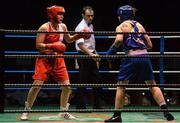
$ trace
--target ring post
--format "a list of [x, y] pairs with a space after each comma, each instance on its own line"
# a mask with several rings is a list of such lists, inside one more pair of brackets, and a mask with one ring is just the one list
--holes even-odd
[[0, 30], [0, 41], [2, 41], [2, 48], [0, 50], [0, 62], [1, 60], [0, 69], [0, 113], [3, 113], [4, 111], [4, 92], [5, 94], [4, 89], [4, 83], [3, 79], [4, 75], [3, 77], [4, 73], [4, 62], [5, 64], [4, 59], [4, 31]]
[[[164, 69], [164, 63], [163, 59], [164, 61], [163, 57], [161, 57], [160, 58], [159, 66], [160, 74], [159, 72], [159, 77], [160, 81], [159, 79], [160, 83], [158, 84], [164, 84], [164, 71], [163, 73]], [[160, 41], [160, 56], [162, 56], [164, 53], [164, 36], [161, 36]], [[163, 87], [160, 88], [163, 89]]]

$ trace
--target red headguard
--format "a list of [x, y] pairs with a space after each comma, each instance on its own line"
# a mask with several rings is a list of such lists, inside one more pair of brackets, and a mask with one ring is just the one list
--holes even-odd
[[47, 14], [50, 19], [55, 19], [56, 20], [58, 12], [59, 13], [65, 13], [65, 11], [64, 7], [55, 5], [53, 6], [47, 7]]

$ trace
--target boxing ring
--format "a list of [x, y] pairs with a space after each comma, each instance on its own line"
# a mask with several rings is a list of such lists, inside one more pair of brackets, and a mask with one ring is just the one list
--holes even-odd
[[[78, 87], [88, 88], [97, 87], [102, 87], [104, 91], [115, 91], [115, 87], [120, 86], [126, 86], [128, 91], [144, 91], [148, 90], [148, 87], [157, 86], [161, 88], [165, 91], [180, 91], [180, 83], [165, 84], [165, 75], [179, 74], [180, 71], [176, 70], [165, 70], [165, 60], [170, 59], [179, 59], [180, 55], [179, 56], [180, 52], [165, 52], [165, 39], [174, 38], [180, 38], [180, 32], [146, 32], [150, 35], [150, 38], [159, 40], [160, 52], [149, 52], [150, 56], [149, 57], [156, 60], [158, 59], [159, 69], [158, 71], [153, 71], [154, 73], [159, 75], [157, 85], [133, 84], [111, 84], [107, 83], [99, 84], [76, 84], [74, 83], [69, 85], [57, 84], [43, 84], [41, 90], [60, 90], [59, 86], [71, 86], [74, 91]], [[34, 106], [32, 111], [25, 111], [31, 113], [30, 118], [27, 122], [86, 122], [102, 122], [110, 117], [115, 110], [113, 105], [109, 106], [104, 109], [91, 109], [93, 108], [85, 109], [75, 109], [72, 104], [68, 112], [72, 112], [73, 115], [77, 117], [77, 119], [72, 121], [65, 120], [57, 117], [56, 114], [59, 112], [64, 112], [61, 110], [57, 110], [59, 105], [47, 107], [45, 106]], [[152, 122], [150, 123], [159, 122], [168, 122], [163, 118], [163, 114], [160, 113], [168, 110], [160, 110], [157, 106], [128, 106], [123, 109], [116, 111], [123, 111], [122, 116], [123, 122]], [[4, 53], [5, 58], [8, 62], [12, 62], [17, 59], [22, 59], [26, 61], [34, 59], [38, 57], [49, 58], [53, 58], [62, 57], [66, 59], [86, 58], [90, 58], [90, 56], [82, 55], [78, 55], [77, 52], [65, 52], [64, 55], [57, 56], [49, 55], [38, 55], [38, 52], [32, 51], [5, 50]], [[28, 91], [32, 85], [35, 86], [41, 86], [39, 85], [34, 85], [30, 83], [22, 83], [30, 76], [26, 76], [28, 74], [32, 74], [34, 68], [24, 69], [16, 69], [16, 67], [11, 67], [7, 67], [9, 68], [4, 70], [5, 75], [10, 76], [13, 74], [22, 74], [27, 78], [19, 78], [24, 80], [20, 82], [15, 81], [11, 82], [5, 80], [4, 85], [4, 89], [7, 94], [10, 91]], [[23, 111], [24, 106], [7, 106], [7, 108], [5, 104], [4, 110], [3, 117], [0, 118], [0, 121], [5, 122], [25, 122], [27, 121], [20, 121], [20, 116]], [[37, 31], [29, 30], [0, 30], [4, 32], [4, 38], [8, 38], [12, 39], [18, 38], [18, 40], [29, 38], [34, 39]], [[114, 41], [114, 32], [99, 31], [95, 31], [92, 33], [97, 34], [96, 38], [100, 40], [106, 38]], [[101, 61], [109, 59], [120, 59], [126, 57], [123, 52], [117, 52], [117, 55], [112, 55], [106, 56], [104, 52], [98, 52], [100, 55]], [[168, 111], [172, 112], [176, 119], [170, 122], [176, 123], [180, 122], [180, 105], [170, 106]], [[116, 74], [119, 72], [116, 70], [101, 70], [100, 68], [99, 73], [102, 74]], [[72, 70], [68, 70], [70, 76], [76, 76], [79, 71], [73, 68]], [[74, 31], [70, 31], [70, 33], [74, 33]], [[61, 33], [68, 33], [66, 32], [58, 32]], [[67, 67], [69, 65], [66, 63]], [[157, 36], [162, 35], [164, 36]], [[115, 97], [115, 95], [112, 96]]]

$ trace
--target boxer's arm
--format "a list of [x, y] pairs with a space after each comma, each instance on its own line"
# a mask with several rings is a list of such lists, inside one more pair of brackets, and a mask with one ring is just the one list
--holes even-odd
[[[117, 33], [116, 38], [113, 44], [111, 45], [106, 54], [109, 55], [111, 55], [116, 54], [118, 47], [122, 44], [123, 40], [123, 34], [118, 34]], [[121, 26], [119, 26], [116, 28], [116, 32], [122, 32]]]
[[[87, 32], [89, 32], [89, 30], [87, 29], [83, 29], [79, 32], [83, 32], [81, 33], [76, 33], [73, 35], [68, 34], [70, 33], [65, 33], [64, 38], [68, 43], [71, 43], [81, 38], [88, 39], [90, 38], [91, 34]], [[68, 30], [65, 24], [63, 24], [62, 27], [65, 32], [68, 32]], [[82, 33], [85, 32], [87, 33]]]
[[[36, 48], [39, 50], [44, 50], [45, 48], [45, 44], [43, 43], [45, 39], [46, 35], [46, 33], [37, 33], [36, 42]], [[41, 26], [38, 30], [39, 31], [47, 31], [47, 29], [45, 25], [45, 24]]]

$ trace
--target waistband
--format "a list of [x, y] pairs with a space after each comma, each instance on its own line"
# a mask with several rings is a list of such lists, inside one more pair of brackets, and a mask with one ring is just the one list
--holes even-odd
[[44, 51], [40, 51], [39, 54], [42, 55], [63, 55], [63, 54], [56, 52], [55, 52], [52, 50], [42, 50]]
[[127, 55], [134, 55], [145, 54], [149, 53], [147, 51], [147, 49], [131, 49], [133, 50], [129, 50], [127, 53]]

